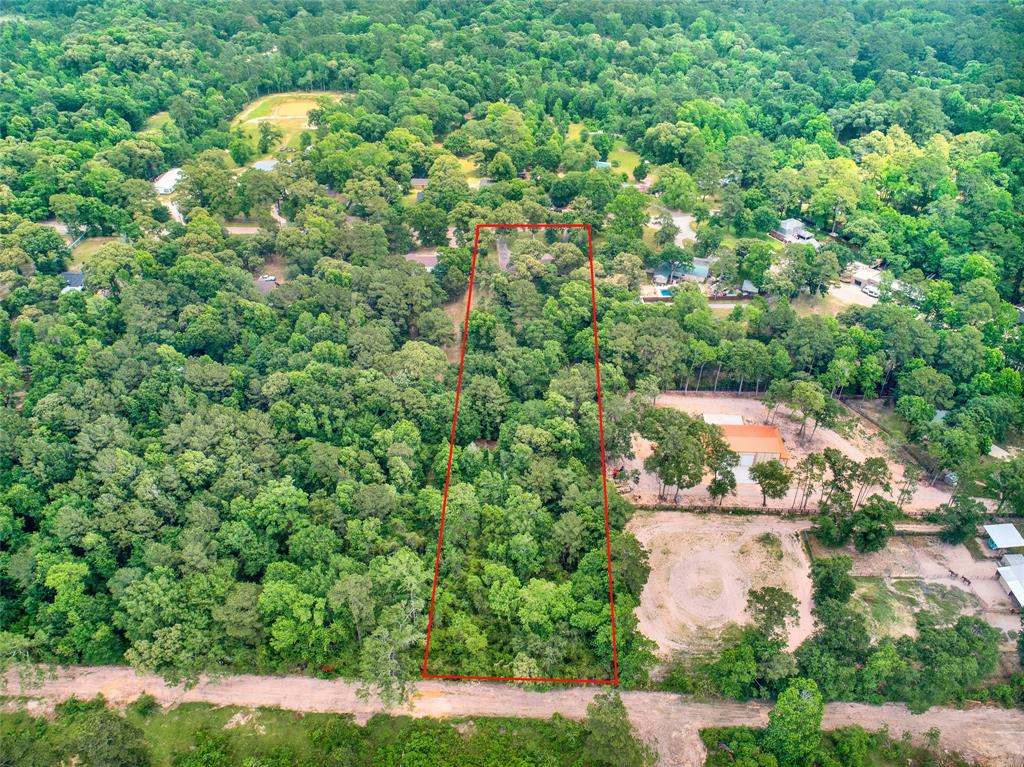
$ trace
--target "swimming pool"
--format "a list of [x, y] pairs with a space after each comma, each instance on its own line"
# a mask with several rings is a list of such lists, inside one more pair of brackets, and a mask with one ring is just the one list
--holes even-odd
[[666, 297], [672, 297], [672, 291], [667, 288], [659, 288], [657, 292], [659, 296]]

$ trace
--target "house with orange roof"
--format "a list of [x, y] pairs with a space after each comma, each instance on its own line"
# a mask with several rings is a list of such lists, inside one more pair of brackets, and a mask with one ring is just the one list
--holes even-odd
[[738, 483], [751, 483], [748, 469], [755, 464], [771, 460], [778, 460], [785, 464], [789, 461], [790, 455], [777, 427], [758, 424], [726, 424], [720, 425], [726, 442], [731, 450], [739, 456], [739, 463], [734, 471]]

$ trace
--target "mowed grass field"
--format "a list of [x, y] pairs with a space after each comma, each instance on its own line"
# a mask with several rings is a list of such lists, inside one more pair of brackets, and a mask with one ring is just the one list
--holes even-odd
[[168, 111], [162, 111], [154, 114], [149, 117], [142, 129], [138, 131], [139, 136], [143, 136], [157, 132], [165, 124], [171, 120]]
[[260, 98], [246, 106], [232, 121], [232, 127], [241, 127], [255, 142], [258, 137], [258, 125], [262, 122], [270, 122], [279, 128], [284, 135], [275, 150], [298, 147], [299, 137], [308, 124], [308, 113], [317, 107], [319, 98], [327, 97], [337, 102], [345, 94], [338, 91], [321, 91], [319, 92], [290, 92], [274, 94]]
[[74, 249], [71, 253], [71, 266], [68, 268], [80, 268], [84, 261], [97, 252], [101, 248], [106, 245], [115, 242], [121, 242], [121, 238], [114, 236], [102, 236], [98, 237], [89, 237], [81, 241]]
[[619, 140], [614, 143], [613, 149], [609, 152], [608, 159], [616, 170], [625, 171], [632, 180], [633, 177], [633, 171], [641, 163], [641, 158], [638, 153], [628, 148], [624, 141]]

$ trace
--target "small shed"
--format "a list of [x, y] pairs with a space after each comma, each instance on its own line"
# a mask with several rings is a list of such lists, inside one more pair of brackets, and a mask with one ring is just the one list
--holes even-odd
[[804, 222], [799, 219], [791, 218], [780, 222], [776, 231], [784, 237], [788, 237], [795, 238], [806, 229]]
[[745, 295], [751, 296], [759, 294], [759, 290], [749, 279], [745, 279], [742, 283], [741, 288], [741, 292]]
[[605, 161], [594, 161], [593, 167], [597, 169], [608, 169], [612, 168], [612, 163]]
[[272, 171], [276, 168], [279, 163], [278, 159], [268, 159], [264, 160], [260, 160], [253, 163], [252, 168], [255, 170], [267, 172]]
[[864, 265], [856, 269], [852, 276], [853, 282], [857, 287], [874, 286], [878, 286], [881, 281], [881, 273], [878, 269]]
[[412, 178], [410, 182], [412, 189], [424, 189], [428, 186], [429, 182], [429, 178], [420, 178]]
[[988, 537], [988, 545], [990, 549], [995, 550], [1010, 548], [1024, 547], [1024, 537], [1013, 524], [1006, 523], [1004, 524], [984, 525], [985, 532]]

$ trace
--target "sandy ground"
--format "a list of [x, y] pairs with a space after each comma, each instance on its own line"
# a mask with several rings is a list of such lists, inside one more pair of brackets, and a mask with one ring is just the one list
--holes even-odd
[[[798, 436], [800, 424], [781, 406], [772, 424], [778, 427], [783, 440], [791, 454], [789, 465], [793, 466], [810, 452], [820, 452], [826, 447], [834, 447], [858, 462], [878, 455], [887, 459], [893, 474], [894, 491], [903, 474], [903, 468], [872, 424], [847, 409], [848, 414], [855, 418], [857, 424], [853, 436], [847, 438], [825, 428], [818, 428], [813, 437], [802, 441]], [[657, 405], [661, 407], [673, 407], [693, 415], [709, 413], [738, 414], [749, 424], [764, 424], [768, 409], [756, 398], [668, 392], [658, 396]], [[634, 435], [635, 459], [625, 461], [627, 468], [641, 470], [640, 481], [627, 495], [633, 502], [642, 505], [652, 505], [673, 501], [673, 492], [664, 500], [658, 499], [659, 483], [656, 477], [643, 471], [642, 460], [650, 454], [651, 446], [647, 440]], [[905, 509], [908, 513], [920, 513], [932, 510], [949, 500], [949, 492], [920, 482], [917, 490]], [[728, 497], [725, 502], [728, 506], [758, 508], [762, 507], [762, 496], [756, 484], [743, 482], [737, 486], [736, 494]], [[697, 505], [713, 505], [704, 484], [680, 491], [677, 502], [681, 508]], [[792, 507], [796, 493], [795, 486], [787, 497], [777, 500], [768, 499], [768, 508], [786, 510]], [[714, 369], [705, 372], [701, 387], [713, 384]], [[808, 508], [815, 508], [816, 496], [808, 501]], [[809, 423], [805, 435], [810, 435], [814, 424]]]
[[172, 220], [180, 224], [185, 224], [184, 217], [178, 205], [168, 196], [162, 196], [158, 198], [168, 211]]
[[656, 230], [661, 228], [657, 223], [657, 217], [666, 212], [670, 215], [674, 224], [679, 230], [675, 238], [675, 244], [682, 247], [686, 241], [692, 242], [696, 241], [695, 219], [693, 215], [677, 210], [669, 209], [661, 205], [651, 205], [651, 208], [654, 212], [650, 223]]
[[[700, 653], [715, 646], [724, 626], [749, 622], [744, 610], [749, 589], [776, 585], [799, 599], [799, 621], [790, 630], [789, 647], [793, 649], [812, 633], [810, 562], [798, 534], [811, 526], [808, 520], [791, 521], [767, 516], [700, 515], [674, 512], [638, 513], [627, 526], [649, 552], [652, 571], [642, 593], [637, 614], [640, 632], [657, 643], [660, 655], [667, 656], [679, 651]], [[766, 534], [775, 538], [757, 540]]]
[[[49, 711], [54, 704], [70, 697], [90, 698], [101, 693], [112, 703], [120, 706], [147, 692], [164, 706], [195, 701], [244, 707], [273, 706], [295, 711], [351, 713], [360, 724], [385, 709], [376, 697], [359, 698], [356, 684], [295, 677], [228, 676], [214, 681], [203, 681], [191, 690], [170, 686], [154, 675], [140, 675], [125, 667], [64, 668], [40, 688], [22, 691], [13, 675], [9, 676], [8, 694], [31, 696], [26, 705], [30, 710]], [[886, 726], [895, 738], [908, 731], [920, 742], [931, 728], [940, 730], [940, 745], [990, 767], [1020, 767], [1024, 762], [1024, 711], [982, 707], [965, 710], [937, 708], [916, 716], [900, 705], [830, 704], [825, 707], [824, 727], [828, 729], [856, 724], [875, 730]], [[657, 749], [659, 767], [701, 767], [705, 753], [697, 732], [702, 728], [741, 725], [764, 726], [769, 708], [761, 703], [696, 703], [670, 693], [628, 692], [622, 695], [631, 719], [644, 739]], [[592, 687], [566, 687], [547, 692], [529, 692], [507, 684], [419, 682], [410, 706], [397, 712], [426, 717], [510, 716], [547, 718], [556, 713], [575, 719], [584, 717], [587, 705], [599, 690]]]
[[253, 235], [257, 234], [262, 230], [259, 224], [239, 223], [227, 223], [224, 228], [230, 235]]
[[[846, 552], [854, 558], [853, 576], [882, 577], [887, 588], [904, 579], [922, 582], [927, 589], [928, 585], [960, 590], [967, 595], [966, 606], [962, 613], [976, 615], [1005, 632], [1020, 630], [1020, 618], [1009, 598], [996, 579], [997, 558], [993, 556], [977, 561], [965, 546], [944, 544], [936, 537], [922, 536], [892, 537], [883, 551], [857, 555], [851, 548]], [[915, 629], [911, 612], [907, 610], [905, 623], [892, 625], [889, 634], [913, 634]]]

